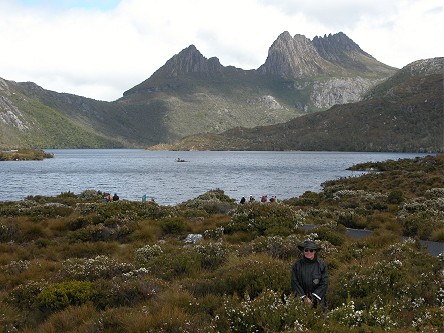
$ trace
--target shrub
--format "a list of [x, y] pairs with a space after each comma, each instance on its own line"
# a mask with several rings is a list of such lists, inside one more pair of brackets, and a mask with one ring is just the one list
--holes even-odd
[[244, 231], [256, 234], [257, 235], [288, 235], [293, 232], [304, 223], [306, 215], [301, 211], [296, 211], [290, 206], [283, 204], [263, 204], [256, 202], [243, 205], [239, 205], [233, 215], [232, 220], [225, 229], [227, 233], [233, 233], [239, 231]]
[[15, 237], [18, 231], [18, 226], [13, 224], [6, 224], [0, 223], [0, 242], [5, 242], [12, 241]]
[[69, 242], [88, 242], [109, 241], [115, 239], [115, 231], [112, 229], [105, 226], [105, 225], [101, 223], [96, 225], [88, 225], [84, 228], [80, 229], [74, 231], [69, 234]]
[[38, 221], [49, 218], [54, 218], [65, 217], [71, 215], [74, 210], [70, 207], [62, 204], [56, 203], [48, 203], [44, 205], [40, 205], [33, 207], [27, 211], [27, 215], [33, 219], [33, 220]]
[[390, 204], [401, 204], [404, 200], [404, 195], [402, 191], [400, 190], [393, 190], [388, 194], [387, 201]]
[[196, 250], [200, 257], [201, 266], [206, 269], [215, 269], [221, 265], [226, 261], [228, 253], [229, 253], [228, 248], [221, 242], [210, 242], [201, 244], [195, 246], [195, 250]]
[[339, 233], [325, 227], [321, 227], [316, 229], [316, 231], [319, 240], [323, 240], [328, 242], [336, 246], [341, 246], [345, 241], [345, 237]]
[[105, 279], [109, 279], [115, 276], [131, 271], [132, 265], [124, 263], [120, 263], [104, 255], [101, 255], [91, 259], [77, 258], [68, 259], [62, 262], [62, 266], [56, 277], [61, 280], [78, 280], [93, 281], [101, 278]]
[[341, 224], [349, 228], [363, 229], [366, 225], [366, 221], [364, 217], [358, 214], [357, 214], [352, 210], [346, 210], [348, 211], [344, 211], [340, 212], [340, 214], [338, 218], [338, 224]]
[[184, 232], [186, 228], [186, 225], [184, 221], [181, 217], [172, 217], [174, 218], [170, 218], [163, 220], [162, 219], [161, 228], [164, 235], [173, 234], [180, 234]]
[[98, 309], [104, 309], [113, 307], [134, 306], [138, 303], [148, 300], [158, 295], [162, 291], [169, 287], [164, 281], [149, 276], [148, 270], [139, 269], [124, 274], [123, 276], [110, 280], [96, 280], [93, 285], [95, 292], [93, 296], [92, 301]]
[[92, 299], [94, 292], [93, 286], [91, 282], [83, 281], [68, 281], [50, 285], [44, 288], [41, 293], [36, 297], [40, 308], [44, 310], [55, 311], [63, 309], [71, 305], [81, 305]]
[[317, 331], [322, 327], [322, 321], [317, 318], [322, 315], [308, 309], [299, 298], [292, 297], [287, 297], [281, 293], [272, 290], [266, 289], [259, 294], [255, 299], [247, 297], [242, 300], [235, 296], [231, 296], [225, 297], [222, 312], [215, 318], [216, 325], [220, 331], [241, 332], [302, 332], [310, 330]]
[[144, 266], [148, 264], [154, 257], [161, 255], [163, 251], [160, 245], [156, 244], [152, 244], [154, 245], [146, 245], [142, 247], [137, 249], [135, 252], [135, 258], [136, 266]]
[[186, 277], [198, 272], [201, 267], [200, 255], [191, 247], [182, 248], [180, 252], [172, 251], [165, 251], [163, 254], [156, 256], [144, 266], [146, 268], [156, 276], [168, 280]]
[[8, 303], [20, 309], [24, 309], [28, 310], [34, 307], [37, 303], [37, 299], [38, 295], [42, 292], [47, 285], [47, 282], [43, 281], [27, 281], [27, 282], [16, 287], [10, 291], [6, 299]]
[[225, 214], [235, 207], [235, 200], [230, 198], [224, 194], [224, 190], [217, 189], [215, 190], [211, 190], [199, 196], [195, 199], [189, 200], [180, 205], [184, 207], [203, 210], [209, 214]]
[[441, 229], [434, 230], [431, 235], [430, 238], [432, 241], [439, 242], [444, 242], [444, 228], [439, 228]]
[[245, 255], [263, 252], [274, 258], [277, 258], [285, 260], [288, 259], [293, 258], [299, 255], [299, 251], [297, 247], [303, 240], [302, 236], [291, 235], [287, 237], [277, 236], [270, 236], [266, 237], [264, 236], [258, 237], [248, 244], [241, 246], [238, 251], [241, 255]]
[[320, 204], [321, 200], [321, 195], [318, 193], [310, 191], [306, 191], [299, 197], [295, 198], [291, 198], [284, 201], [284, 203], [293, 206], [317, 206]]
[[220, 295], [227, 294], [234, 294], [243, 295], [247, 294], [254, 298], [265, 289], [281, 290], [286, 293], [290, 292], [290, 265], [286, 262], [264, 255], [254, 255], [243, 258], [237, 258], [220, 267], [214, 272], [212, 284], [210, 288], [212, 292]]

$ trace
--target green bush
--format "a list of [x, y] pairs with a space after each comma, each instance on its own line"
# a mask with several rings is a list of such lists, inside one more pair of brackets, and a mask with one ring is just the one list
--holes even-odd
[[321, 227], [316, 229], [316, 232], [318, 236], [318, 239], [321, 240], [327, 241], [333, 245], [337, 246], [341, 246], [345, 241], [345, 237], [341, 234], [325, 227]]
[[402, 191], [400, 190], [392, 190], [388, 195], [387, 202], [390, 204], [401, 204], [404, 200], [404, 195]]
[[89, 301], [93, 298], [94, 292], [93, 284], [91, 282], [83, 281], [70, 281], [53, 284], [45, 287], [37, 297], [37, 300], [40, 308], [44, 310], [55, 311], [63, 309], [71, 305], [80, 305]]
[[167, 280], [171, 280], [191, 276], [198, 273], [201, 268], [201, 260], [199, 254], [193, 248], [187, 247], [189, 248], [183, 248], [179, 251], [171, 250], [165, 252], [155, 257], [143, 266], [146, 268], [155, 276]]
[[186, 225], [184, 221], [181, 217], [172, 217], [174, 218], [170, 218], [162, 220], [161, 224], [161, 228], [164, 235], [173, 234], [180, 234], [184, 232], [186, 228]]
[[243, 258], [241, 257], [229, 262], [222, 266], [214, 272], [212, 284], [211, 288], [212, 292], [220, 295], [227, 294], [236, 294], [242, 296], [246, 294], [253, 298], [266, 289], [280, 290], [286, 293], [290, 293], [290, 267], [289, 263], [264, 255], [254, 255]]
[[210, 214], [225, 214], [235, 207], [235, 200], [230, 198], [224, 194], [224, 190], [217, 189], [215, 190], [211, 190], [201, 195], [194, 199], [185, 202], [180, 205], [184, 207], [202, 210]]
[[300, 197], [287, 199], [288, 200], [284, 200], [284, 203], [293, 206], [317, 206], [320, 204], [321, 200], [321, 194], [315, 192], [309, 191], [305, 191]]

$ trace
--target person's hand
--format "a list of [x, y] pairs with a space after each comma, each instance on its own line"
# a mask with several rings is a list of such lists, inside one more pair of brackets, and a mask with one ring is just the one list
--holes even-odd
[[313, 302], [312, 301], [309, 297], [304, 297], [304, 301], [306, 305], [312, 305]]

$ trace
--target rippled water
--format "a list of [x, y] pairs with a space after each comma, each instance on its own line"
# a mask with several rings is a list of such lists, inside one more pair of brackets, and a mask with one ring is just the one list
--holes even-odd
[[[238, 200], [243, 196], [276, 195], [278, 199], [296, 197], [307, 191], [320, 191], [323, 181], [360, 174], [346, 170], [350, 165], [368, 161], [381, 161], [389, 159], [410, 158], [425, 154], [395, 153], [353, 153], [331, 152], [161, 152], [133, 149], [79, 150], [46, 150], [53, 153], [56, 157], [42, 161], [16, 161], [0, 162], [0, 201], [24, 199], [27, 195], [55, 195], [68, 191], [79, 193], [87, 189], [94, 189], [119, 194], [121, 199], [140, 200], [143, 194], [163, 205], [173, 205], [196, 197], [211, 189], [221, 188], [229, 196]], [[178, 157], [187, 161], [182, 163], [175, 162]]]

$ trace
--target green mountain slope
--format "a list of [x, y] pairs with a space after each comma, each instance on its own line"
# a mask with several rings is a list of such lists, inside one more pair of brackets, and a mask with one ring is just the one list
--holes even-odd
[[442, 72], [444, 58], [434, 58], [413, 63], [405, 67], [396, 75], [373, 89], [366, 99], [360, 102], [334, 106], [327, 111], [311, 114], [291, 120], [287, 123], [250, 129], [240, 127], [220, 134], [207, 134], [188, 137], [170, 146], [162, 147], [177, 150], [331, 150], [354, 151], [415, 151], [438, 152], [444, 151], [443, 79]]

